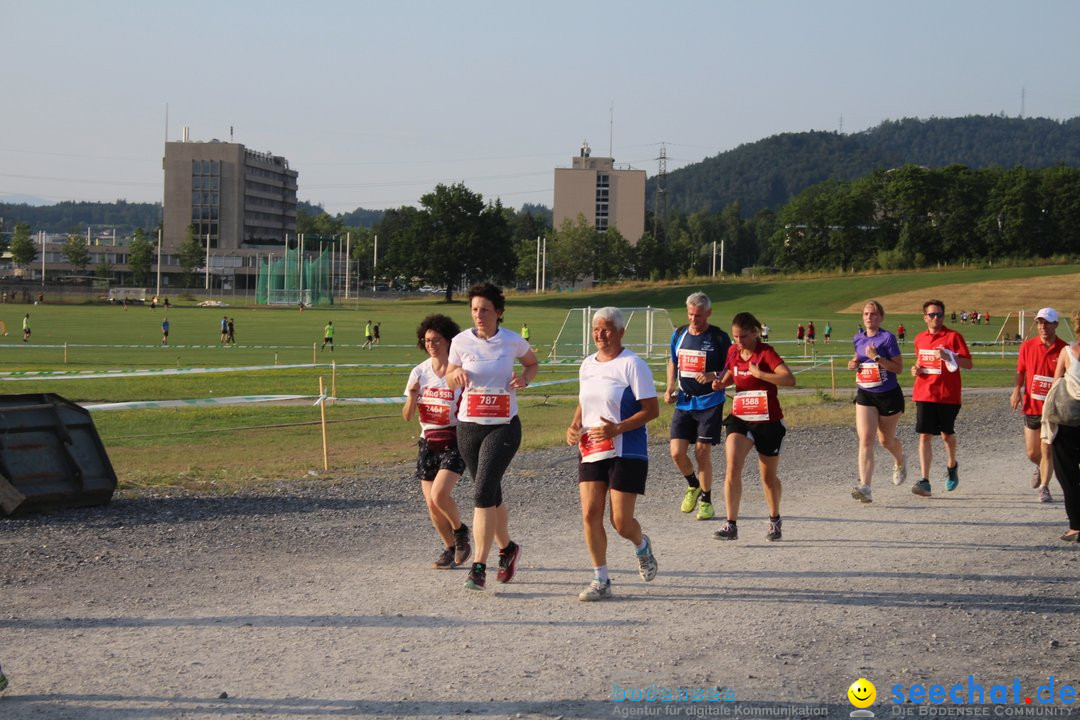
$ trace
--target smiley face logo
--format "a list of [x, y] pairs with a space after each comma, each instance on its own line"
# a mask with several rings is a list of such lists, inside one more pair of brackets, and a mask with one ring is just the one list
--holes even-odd
[[873, 704], [876, 698], [876, 689], [874, 685], [864, 678], [860, 678], [851, 685], [848, 690], [848, 697], [851, 704], [857, 708], [863, 709], [868, 707]]

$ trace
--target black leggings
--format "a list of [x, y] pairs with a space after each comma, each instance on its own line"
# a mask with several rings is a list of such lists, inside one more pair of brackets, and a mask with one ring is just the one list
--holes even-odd
[[1052, 444], [1052, 452], [1055, 473], [1061, 486], [1064, 503], [1071, 530], [1080, 530], [1080, 427], [1059, 425], [1057, 432]]
[[503, 503], [501, 484], [503, 476], [519, 448], [522, 434], [520, 421], [516, 415], [508, 425], [483, 425], [461, 421], [458, 426], [458, 450], [476, 484], [475, 495], [475, 507], [480, 508], [497, 507]]

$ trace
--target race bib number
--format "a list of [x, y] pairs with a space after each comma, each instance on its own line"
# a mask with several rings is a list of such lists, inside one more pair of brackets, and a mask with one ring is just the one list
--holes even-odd
[[1053, 378], [1047, 376], [1033, 375], [1030, 390], [1030, 395], [1034, 400], [1045, 401], [1048, 392], [1053, 382]]
[[942, 362], [937, 349], [919, 349], [918, 354], [917, 363], [919, 367], [923, 369], [924, 374], [940, 375], [942, 372]]
[[748, 422], [764, 422], [769, 420], [769, 415], [767, 394], [766, 390], [738, 391], [733, 399], [732, 414], [741, 419]]
[[488, 425], [505, 424], [510, 423], [510, 395], [507, 390], [499, 388], [472, 388], [467, 391], [466, 398], [466, 419], [471, 422]]
[[867, 389], [881, 386], [883, 383], [880, 366], [876, 362], [860, 363], [856, 372], [856, 384], [861, 388]]
[[594, 462], [615, 457], [616, 453], [614, 438], [608, 438], [597, 441], [593, 441], [588, 434], [588, 428], [582, 428], [579, 440], [579, 449], [582, 458], [582, 462]]
[[705, 373], [706, 363], [706, 352], [693, 350], [679, 349], [678, 353], [680, 376], [692, 378], [701, 373]]
[[430, 427], [435, 428], [448, 427], [451, 423], [451, 403], [440, 399], [430, 398], [421, 398], [418, 402], [419, 420], [421, 424], [425, 429]]

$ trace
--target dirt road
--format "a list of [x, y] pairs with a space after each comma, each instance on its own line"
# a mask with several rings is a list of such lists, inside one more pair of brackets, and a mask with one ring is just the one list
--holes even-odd
[[[863, 505], [850, 498], [856, 447], [852, 428], [792, 429], [782, 459], [784, 541], [765, 543], [765, 511], [755, 471], [747, 479], [738, 542], [719, 542], [710, 537], [720, 522], [699, 522], [677, 511], [684, 483], [671, 469], [662, 438], [655, 438], [652, 473], [639, 516], [656, 549], [661, 572], [653, 583], [640, 582], [629, 544], [611, 534], [609, 552], [615, 599], [585, 604], [575, 599], [592, 575], [581, 535], [573, 459], [565, 448], [520, 455], [506, 487], [513, 533], [524, 549], [518, 578], [479, 594], [462, 588], [466, 572], [429, 570], [439, 547], [407, 465], [339, 480], [310, 479], [225, 498], [158, 492], [123, 495], [111, 507], [0, 521], [0, 660], [13, 685], [0, 700], [0, 717], [57, 719], [431, 717], [608, 717], [674, 715], [749, 717], [848, 717], [847, 686], [862, 676], [877, 686], [877, 718], [931, 708], [892, 703], [893, 686], [974, 684], [1020, 684], [1020, 703], [972, 708], [994, 716], [1033, 709], [1080, 717], [1076, 705], [1041, 706], [1034, 694], [1040, 685], [1080, 687], [1080, 546], [1057, 540], [1066, 525], [1061, 503], [1040, 504], [1029, 486], [1019, 421], [1008, 413], [1002, 393], [973, 397], [959, 419], [961, 485], [955, 493], [944, 493], [940, 447], [932, 499], [919, 498], [889, 482], [890, 464], [879, 450], [874, 504]], [[722, 693], [729, 702], [619, 702], [619, 694], [649, 693], [652, 685]], [[916, 459], [910, 411], [901, 432]], [[470, 486], [463, 486], [457, 496], [468, 507]]]

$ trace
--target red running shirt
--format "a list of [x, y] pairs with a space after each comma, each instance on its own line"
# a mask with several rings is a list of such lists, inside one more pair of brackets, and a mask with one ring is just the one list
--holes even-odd
[[1025, 394], [1021, 412], [1027, 415], [1041, 415], [1045, 397], [1053, 378], [1060, 352], [1068, 345], [1058, 336], [1048, 349], [1039, 337], [1034, 337], [1023, 342], [1020, 347], [1016, 373], [1024, 375]]
[[751, 363], [757, 364], [762, 371], [773, 372], [784, 362], [771, 345], [759, 341], [749, 359], [743, 361], [740, 357], [740, 348], [733, 344], [728, 353], [726, 367], [732, 371], [736, 393], [736, 405], [738, 400], [738, 392], [766, 392], [768, 419], [753, 420], [759, 422], [774, 422], [783, 418], [783, 414], [777, 395], [777, 385], [757, 378], [750, 374], [749, 367]]
[[914, 337], [915, 365], [924, 369], [915, 378], [913, 390], [913, 400], [917, 402], [932, 402], [957, 405], [961, 404], [962, 384], [960, 371], [950, 371], [946, 366], [944, 361], [937, 357], [937, 349], [944, 348], [950, 350], [958, 356], [971, 359], [970, 352], [962, 335], [942, 325], [942, 329], [932, 335], [928, 330], [919, 333]]

